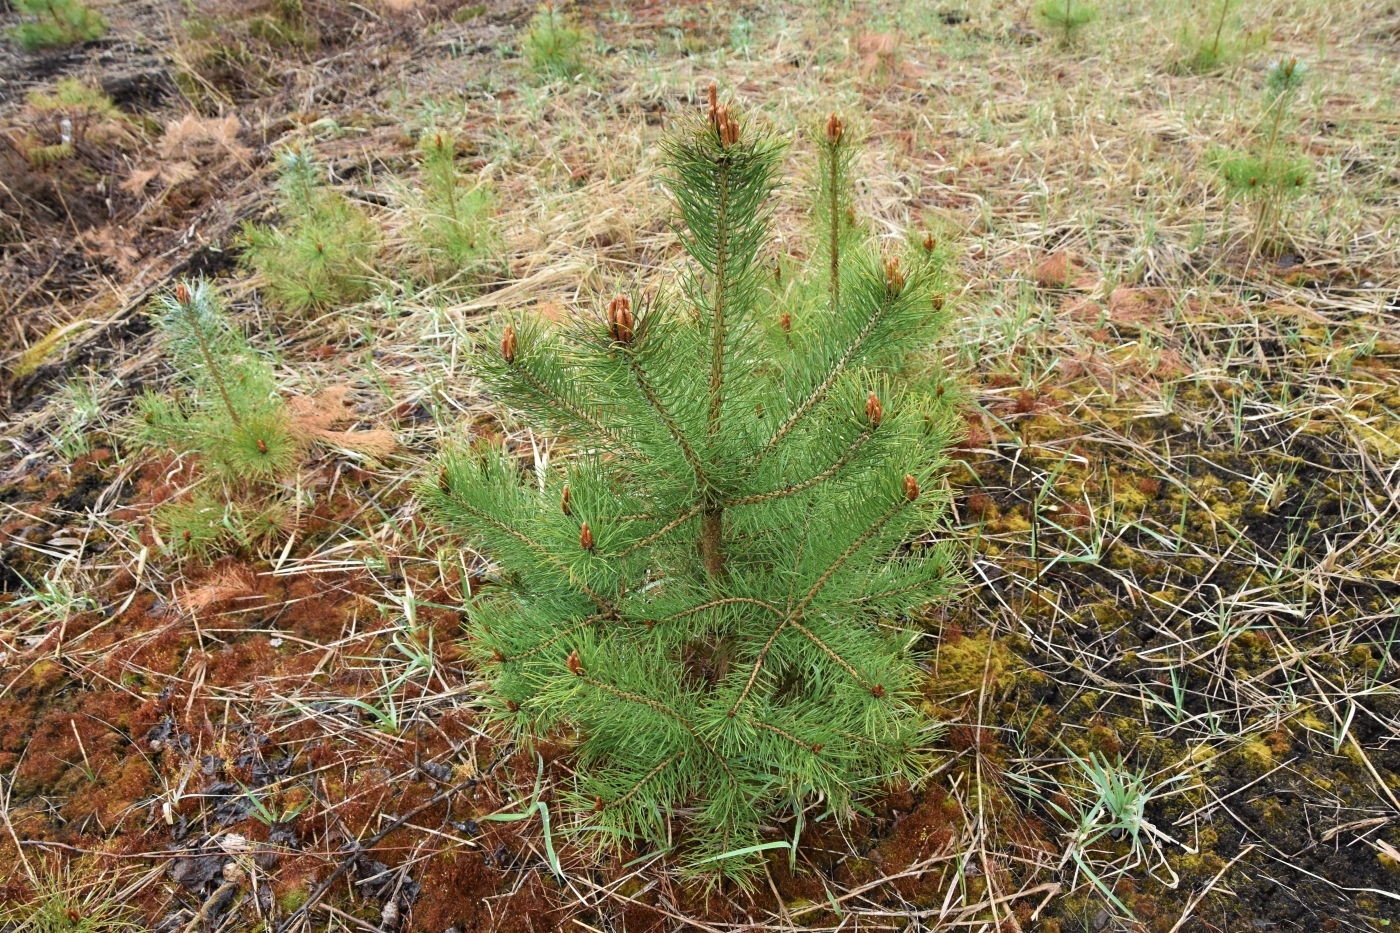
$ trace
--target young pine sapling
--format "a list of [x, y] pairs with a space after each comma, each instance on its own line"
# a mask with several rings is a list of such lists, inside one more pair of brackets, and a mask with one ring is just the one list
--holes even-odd
[[278, 305], [292, 312], [319, 311], [351, 304], [367, 297], [370, 291], [369, 275], [379, 250], [379, 231], [369, 217], [340, 194], [323, 183], [319, 166], [306, 151], [296, 150], [283, 154], [278, 189], [278, 210], [285, 222], [278, 228], [245, 223], [242, 229], [245, 251], [241, 262], [263, 276], [266, 294]]
[[548, 78], [573, 78], [583, 71], [583, 52], [587, 37], [571, 15], [558, 9], [552, 0], [546, 5], [541, 7], [532, 18], [522, 45], [522, 50], [535, 74]]
[[1231, 14], [1240, 4], [1239, 0], [1218, 0], [1213, 9], [1208, 9], [1205, 16], [1198, 21], [1194, 16], [1184, 26], [1177, 42], [1177, 56], [1173, 68], [1203, 74], [1213, 72], [1236, 60], [1248, 49], [1259, 43], [1260, 37], [1244, 32]]
[[137, 401], [128, 434], [137, 447], [197, 456], [196, 481], [190, 490], [157, 508], [156, 523], [172, 549], [206, 558], [222, 547], [258, 544], [284, 529], [293, 511], [289, 481], [314, 443], [326, 443], [377, 458], [393, 450], [393, 437], [382, 431], [348, 432], [328, 430], [335, 421], [345, 419], [340, 392], [329, 391], [310, 398], [285, 398], [278, 390], [269, 361], [254, 349], [223, 312], [215, 290], [205, 281], [178, 284], [173, 293], [156, 298], [156, 321], [178, 380], [170, 393], [145, 392]]
[[468, 285], [480, 279], [499, 252], [499, 244], [492, 222], [492, 191], [485, 183], [466, 184], [456, 167], [456, 138], [448, 133], [434, 130], [424, 134], [420, 144], [422, 155], [422, 186], [408, 196], [410, 219], [410, 254], [421, 274], [430, 281], [456, 280]]
[[1267, 77], [1264, 112], [1259, 125], [1264, 129], [1259, 143], [1253, 150], [1226, 154], [1220, 161], [1221, 176], [1230, 195], [1244, 199], [1253, 206], [1254, 226], [1250, 252], [1252, 256], [1274, 244], [1285, 203], [1306, 190], [1310, 177], [1310, 161], [1305, 157], [1288, 152], [1285, 127], [1305, 75], [1306, 67], [1294, 57], [1271, 65]]
[[508, 446], [487, 442], [445, 454], [438, 478], [422, 492], [434, 512], [498, 564], [504, 585], [482, 591], [470, 604], [470, 649], [488, 679], [493, 711], [506, 725], [528, 733], [577, 735], [576, 783], [568, 799], [581, 821], [607, 838], [668, 840], [677, 820], [692, 830], [678, 846], [691, 869], [744, 879], [760, 864], [761, 827], [816, 800], [837, 819], [850, 819], [858, 797], [899, 776], [916, 774], [930, 726], [919, 710], [918, 613], [949, 590], [951, 552], [931, 541], [942, 499], [935, 480], [954, 429], [951, 393], [916, 391], [899, 375], [910, 355], [927, 348], [942, 319], [943, 272], [931, 243], [901, 258], [882, 257], [851, 211], [852, 139], [834, 115], [821, 130], [810, 263], [791, 276], [765, 259], [782, 147], [717, 102], [712, 86], [708, 120], [696, 120], [666, 143], [664, 160], [686, 258], [674, 285], [646, 298], [618, 293], [601, 313], [558, 327], [520, 315], [485, 340], [476, 361], [490, 396], [575, 453], [564, 466], [537, 475]]
[[109, 26], [105, 18], [80, 0], [14, 0], [13, 6], [22, 17], [21, 22], [10, 31], [11, 36], [27, 51], [91, 42], [102, 37]]
[[1078, 31], [1097, 17], [1097, 10], [1083, 0], [1043, 0], [1036, 8], [1037, 16], [1049, 27], [1061, 31], [1061, 41], [1066, 46], [1070, 45]]

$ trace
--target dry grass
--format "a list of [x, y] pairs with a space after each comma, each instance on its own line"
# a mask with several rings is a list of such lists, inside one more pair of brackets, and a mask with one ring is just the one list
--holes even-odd
[[[151, 506], [190, 479], [180, 460], [67, 459], [71, 403], [12, 412], [0, 504], [11, 601], [0, 618], [0, 848], [6, 897], [28, 897], [47, 854], [97, 851], [125, 879], [130, 863], [195, 867], [147, 874], [126, 896], [166, 929], [577, 929], [1202, 930], [1383, 929], [1400, 917], [1400, 699], [1396, 686], [1400, 575], [1400, 278], [1397, 274], [1396, 10], [1388, 3], [1261, 0], [1238, 11], [1269, 43], [1213, 75], [1174, 70], [1184, 4], [1099, 1], [1100, 16], [1068, 46], [1039, 33], [1023, 4], [818, 5], [584, 6], [576, 12], [597, 40], [579, 81], [537, 80], [514, 53], [532, 12], [524, 5], [453, 17], [377, 9], [343, 46], [290, 55], [279, 92], [235, 101], [249, 144], [307, 142], [387, 231], [369, 302], [315, 318], [282, 318], [260, 303], [257, 281], [226, 279], [231, 306], [279, 358], [288, 396], [346, 385], [359, 425], [393, 429], [401, 450], [381, 464], [336, 451], [302, 471], [292, 529], [271, 547], [204, 567], [168, 559], [146, 525]], [[795, 864], [775, 856], [765, 890], [700, 894], [679, 883], [656, 852], [601, 864], [570, 842], [570, 815], [537, 809], [570, 774], [566, 743], [521, 752], [478, 730], [472, 710], [482, 688], [453, 648], [464, 588], [490, 581], [490, 567], [422, 522], [409, 492], [443, 442], [499, 431], [538, 460], [554, 451], [529, 425], [498, 420], [472, 383], [469, 342], [488, 314], [522, 308], [566, 316], [623, 283], [661, 284], [677, 251], [653, 169], [660, 135], [714, 77], [756, 118], [793, 132], [837, 109], [868, 136], [859, 203], [889, 238], [932, 231], [955, 243], [962, 282], [955, 332], [929, 354], [967, 382], [968, 438], [950, 475], [953, 537], [966, 549], [967, 588], [925, 620], [936, 656], [927, 696], [946, 723], [937, 765], [918, 787], [896, 789], [845, 835], [808, 819]], [[431, 124], [458, 133], [473, 172], [496, 187], [508, 273], [478, 292], [414, 284], [397, 256], [409, 228], [390, 176], [412, 175], [410, 136]], [[1250, 138], [1267, 63], [1290, 54], [1311, 67], [1289, 136], [1314, 162], [1313, 190], [1289, 207], [1279, 254], [1251, 255], [1247, 208], [1224, 199], [1210, 155]], [[102, 444], [137, 384], [167, 380], [158, 351], [134, 332], [69, 371], [103, 413], [75, 429]], [[777, 250], [794, 249], [807, 144], [796, 134]], [[251, 210], [271, 200], [262, 170], [243, 183]], [[129, 301], [151, 282], [128, 277]], [[168, 34], [168, 55], [193, 54]]]

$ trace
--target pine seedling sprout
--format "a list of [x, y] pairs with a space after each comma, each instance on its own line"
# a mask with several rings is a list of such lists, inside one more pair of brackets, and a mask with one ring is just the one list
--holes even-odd
[[80, 0], [15, 0], [14, 7], [23, 18], [19, 24], [10, 30], [10, 34], [26, 51], [91, 42], [102, 37], [108, 29], [107, 19]]
[[586, 37], [571, 15], [560, 11], [553, 1], [539, 8], [531, 20], [522, 46], [531, 67], [538, 75], [556, 78], [572, 78], [583, 70], [582, 52]]
[[1049, 27], [1060, 30], [1062, 43], [1067, 46], [1071, 44], [1080, 29], [1097, 18], [1096, 8], [1082, 0], [1043, 0], [1036, 8], [1037, 16]]
[[1254, 256], [1274, 242], [1286, 202], [1304, 192], [1311, 180], [1311, 163], [1306, 157], [1288, 152], [1283, 131], [1306, 75], [1306, 65], [1291, 57], [1274, 62], [1267, 73], [1264, 98], [1265, 107], [1261, 122], [1268, 128], [1254, 149], [1224, 154], [1219, 160], [1219, 170], [1229, 195], [1244, 199], [1252, 205], [1255, 222], [1249, 255]]
[[1194, 16], [1185, 23], [1177, 42], [1177, 58], [1174, 64], [1175, 68], [1202, 74], [1213, 72], [1236, 60], [1246, 51], [1262, 42], [1262, 36], [1244, 32], [1232, 14], [1240, 4], [1235, 0], [1218, 0], [1214, 7], [1210, 9], [1198, 21]]
[[678, 818], [690, 828], [679, 848], [682, 865], [707, 877], [750, 879], [767, 847], [759, 826], [792, 810], [794, 800], [821, 800], [838, 819], [850, 819], [860, 792], [918, 770], [930, 729], [915, 700], [921, 677], [908, 616], [946, 593], [954, 579], [951, 551], [934, 540], [942, 500], [935, 478], [955, 428], [948, 398], [916, 390], [902, 375], [903, 362], [938, 331], [945, 282], [937, 251], [913, 241], [907, 253], [884, 254], [848, 215], [853, 135], [837, 116], [818, 124], [806, 263], [776, 276], [766, 254], [783, 147], [768, 131], [744, 120], [712, 90], [707, 111], [670, 136], [662, 153], [685, 260], [658, 293], [614, 292], [591, 314], [560, 325], [516, 315], [482, 338], [475, 363], [492, 397], [535, 430], [546, 430], [581, 453], [526, 481], [511, 448], [491, 442], [450, 450], [423, 496], [434, 513], [500, 567], [504, 584], [471, 598], [468, 646], [489, 682], [493, 716], [505, 727], [539, 737], [560, 728], [578, 736], [577, 776], [565, 802], [601, 845], [643, 837], [662, 842]]
[[178, 380], [176, 392], [166, 395], [148, 391], [136, 401], [136, 416], [129, 430], [130, 439], [142, 448], [196, 454], [204, 480], [190, 497], [161, 506], [156, 519], [170, 531], [176, 548], [199, 554], [230, 538], [242, 544], [253, 538], [248, 529], [269, 527], [258, 517], [281, 514], [275, 483], [296, 468], [305, 445], [295, 434], [284, 400], [279, 396], [270, 368], [229, 322], [210, 284], [202, 280], [194, 283], [180, 282], [171, 294], [156, 299], [156, 323], [164, 337]]
[[355, 303], [370, 294], [369, 274], [379, 250], [379, 230], [366, 214], [324, 183], [321, 170], [309, 153], [297, 148], [281, 155], [278, 185], [278, 211], [285, 222], [277, 227], [244, 223], [241, 234], [245, 250], [241, 263], [262, 275], [266, 294], [275, 304], [291, 312], [319, 311]]
[[457, 137], [441, 129], [424, 132], [420, 141], [422, 176], [420, 188], [407, 194], [410, 219], [410, 256], [420, 273], [430, 282], [461, 278], [466, 285], [480, 279], [499, 254], [499, 240], [492, 224], [493, 196], [490, 186], [483, 182], [468, 186], [456, 167]]

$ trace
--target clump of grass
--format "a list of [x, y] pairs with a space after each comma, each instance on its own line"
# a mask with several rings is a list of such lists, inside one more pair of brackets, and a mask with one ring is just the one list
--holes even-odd
[[1070, 45], [1080, 29], [1097, 18], [1097, 12], [1094, 7], [1080, 0], [1044, 0], [1035, 8], [1038, 18], [1049, 27], [1061, 31], [1061, 41], [1066, 45]]
[[271, 45], [312, 51], [319, 45], [320, 37], [313, 19], [306, 14], [301, 0], [274, 0], [266, 12], [249, 20], [247, 25], [248, 33], [251, 37], [264, 40]]
[[574, 19], [552, 3], [539, 9], [531, 20], [527, 34], [522, 44], [522, 49], [536, 74], [549, 78], [572, 78], [583, 71], [583, 48], [586, 37]]
[[319, 168], [308, 152], [297, 150], [284, 154], [277, 206], [286, 223], [279, 227], [245, 223], [241, 232], [245, 248], [241, 263], [263, 276], [266, 295], [278, 306], [295, 313], [324, 310], [361, 301], [370, 294], [369, 274], [379, 250], [379, 231], [369, 218], [337, 192], [322, 184]]
[[118, 877], [100, 872], [93, 864], [84, 864], [74, 867], [55, 860], [40, 863], [37, 868], [26, 860], [23, 864], [29, 881], [29, 897], [0, 904], [0, 928], [12, 933], [136, 933], [143, 929], [136, 910], [127, 904], [126, 892], [119, 890], [120, 881]]
[[1202, 74], [1211, 73], [1237, 60], [1244, 52], [1258, 44], [1260, 40], [1253, 35], [1243, 31], [1229, 14], [1237, 4], [1232, 0], [1221, 0], [1204, 22], [1188, 21], [1177, 42], [1178, 54], [1175, 64], [1176, 69]]
[[1251, 256], [1274, 244], [1286, 202], [1307, 190], [1311, 175], [1310, 161], [1305, 157], [1288, 151], [1284, 137], [1284, 122], [1290, 112], [1305, 78], [1306, 67], [1294, 57], [1274, 63], [1269, 70], [1265, 94], [1265, 110], [1261, 123], [1269, 128], [1254, 150], [1226, 153], [1218, 158], [1220, 174], [1229, 195], [1247, 200], [1252, 205], [1254, 229], [1251, 244]]
[[420, 144], [422, 156], [422, 186], [410, 196], [411, 238], [409, 250], [421, 274], [432, 282], [460, 278], [466, 282], [478, 279], [499, 251], [499, 242], [492, 224], [494, 201], [492, 189], [484, 183], [469, 184], [456, 168], [456, 138], [450, 133], [435, 130], [424, 134]]
[[14, 0], [14, 5], [24, 20], [9, 33], [22, 48], [28, 51], [79, 44], [96, 40], [105, 34], [108, 24], [103, 16], [78, 0]]

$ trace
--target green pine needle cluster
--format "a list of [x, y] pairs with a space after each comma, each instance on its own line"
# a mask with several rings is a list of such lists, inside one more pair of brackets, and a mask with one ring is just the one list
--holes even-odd
[[1061, 31], [1063, 43], [1070, 44], [1080, 29], [1097, 18], [1097, 9], [1082, 0], [1043, 0], [1036, 7], [1036, 14], [1047, 27]]
[[420, 143], [422, 158], [421, 187], [408, 196], [411, 221], [411, 256], [420, 273], [429, 281], [461, 280], [467, 283], [480, 279], [499, 254], [499, 241], [492, 223], [493, 193], [486, 183], [468, 184], [456, 168], [456, 138], [450, 133], [433, 130], [424, 133]]
[[79, 0], [14, 0], [14, 5], [23, 20], [9, 32], [25, 51], [85, 43], [101, 38], [106, 32], [108, 24], [105, 18]]
[[569, 14], [559, 11], [553, 3], [539, 9], [531, 19], [527, 33], [522, 43], [522, 49], [534, 73], [547, 78], [573, 78], [583, 71], [583, 53], [585, 49], [586, 35]]
[[284, 224], [274, 227], [245, 223], [241, 231], [245, 250], [241, 262], [264, 277], [264, 293], [280, 307], [292, 313], [319, 312], [357, 302], [370, 295], [372, 270], [380, 249], [379, 230], [371, 219], [338, 192], [324, 185], [319, 166], [306, 151], [296, 150], [283, 154], [279, 187], [278, 208]]
[[493, 713], [515, 730], [578, 737], [575, 785], [568, 797], [581, 825], [608, 840], [673, 844], [690, 870], [746, 880], [775, 842], [765, 827], [816, 802], [819, 813], [849, 820], [858, 798], [898, 776], [915, 776], [933, 726], [920, 713], [919, 612], [947, 593], [955, 575], [949, 550], [935, 541], [942, 503], [936, 478], [955, 427], [950, 392], [917, 390], [900, 373], [940, 327], [946, 282], [937, 251], [917, 244], [900, 257], [884, 256], [850, 213], [852, 140], [834, 116], [818, 134], [809, 263], [786, 274], [766, 256], [783, 146], [767, 132], [740, 123], [712, 94], [710, 116], [671, 137], [663, 153], [686, 259], [672, 286], [651, 297], [618, 294], [603, 311], [564, 327], [517, 316], [485, 337], [476, 364], [490, 395], [531, 425], [564, 440], [577, 456], [540, 476], [507, 446], [484, 444], [449, 452], [423, 496], [436, 515], [496, 562], [503, 585], [483, 590], [470, 604], [470, 650], [488, 679]]
[[202, 482], [188, 496], [162, 506], [156, 515], [177, 550], [204, 556], [230, 541], [242, 545], [256, 541], [276, 525], [283, 509], [275, 500], [276, 482], [295, 469], [304, 447], [294, 432], [286, 405], [274, 382], [270, 365], [231, 325], [209, 283], [202, 281], [178, 286], [174, 293], [156, 299], [156, 319], [180, 382], [171, 395], [148, 391], [137, 399], [129, 437], [138, 447], [198, 454]]
[[1260, 122], [1266, 128], [1255, 150], [1223, 153], [1217, 157], [1218, 169], [1228, 195], [1248, 200], [1252, 207], [1254, 228], [1250, 252], [1255, 253], [1274, 244], [1286, 202], [1306, 192], [1311, 178], [1311, 162], [1306, 157], [1289, 152], [1284, 130], [1286, 121], [1305, 78], [1306, 66], [1293, 58], [1273, 63], [1268, 73], [1265, 92], [1265, 113]]

